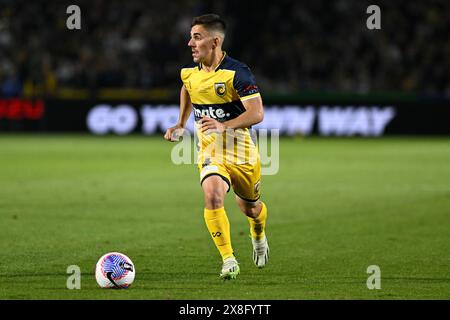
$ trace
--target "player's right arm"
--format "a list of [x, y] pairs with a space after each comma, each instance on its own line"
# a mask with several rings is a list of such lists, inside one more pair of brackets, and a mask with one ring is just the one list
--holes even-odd
[[174, 137], [174, 134], [180, 136], [186, 125], [188, 119], [192, 110], [192, 105], [189, 94], [184, 85], [180, 89], [180, 108], [179, 117], [178, 121], [176, 125], [168, 129], [167, 130], [163, 138], [169, 141], [177, 141], [176, 137]]

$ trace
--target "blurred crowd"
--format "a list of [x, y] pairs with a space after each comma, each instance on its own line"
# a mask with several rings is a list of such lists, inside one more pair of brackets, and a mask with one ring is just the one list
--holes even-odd
[[[255, 75], [262, 90], [279, 93], [314, 92], [345, 92], [358, 93], [381, 92], [405, 92], [450, 96], [450, 83], [449, 79], [450, 61], [449, 20], [450, 6], [448, 0], [412, 1], [381, 1], [381, 30], [368, 30], [366, 26], [366, 7], [377, 2], [343, 0], [327, 1], [292, 1], [280, 0], [271, 2], [174, 0], [166, 1], [103, 0], [55, 1], [0, 0], [0, 94], [4, 96], [20, 95], [26, 89], [38, 87], [50, 95], [62, 87], [79, 88], [95, 91], [100, 88], [178, 89], [180, 85], [179, 68], [192, 60], [188, 46], [191, 17], [211, 12], [219, 13], [227, 21], [228, 31], [224, 47], [229, 55], [248, 64]], [[66, 23], [68, 16], [66, 9], [72, 3], [81, 7], [81, 30], [67, 30]]]

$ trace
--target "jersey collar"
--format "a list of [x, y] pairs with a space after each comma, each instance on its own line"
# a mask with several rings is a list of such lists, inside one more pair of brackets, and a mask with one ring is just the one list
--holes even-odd
[[[226, 55], [227, 55], [226, 51], [223, 51], [223, 55], [218, 65], [215, 69], [214, 72], [216, 72], [222, 64], [225, 59]], [[200, 62], [198, 66], [199, 70], [202, 70], [203, 68], [202, 62], [201, 64]]]
[[218, 65], [215, 69], [214, 71], [216, 72], [222, 64], [225, 59], [226, 55], [227, 55], [226, 51], [223, 51], [223, 56], [220, 61]]

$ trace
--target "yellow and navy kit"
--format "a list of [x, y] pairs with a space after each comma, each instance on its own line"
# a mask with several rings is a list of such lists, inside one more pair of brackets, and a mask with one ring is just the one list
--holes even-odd
[[242, 101], [259, 96], [260, 94], [253, 75], [248, 66], [230, 57], [225, 52], [222, 60], [213, 72], [207, 72], [203, 69], [201, 64], [192, 63], [182, 68], [181, 73], [181, 78], [185, 87], [189, 93], [193, 107], [196, 122], [203, 116], [208, 116], [222, 122], [235, 118], [245, 111]]
[[201, 64], [194, 63], [184, 66], [181, 70], [181, 80], [189, 94], [193, 109], [197, 132], [199, 153], [198, 162], [201, 183], [209, 175], [219, 175], [233, 188], [235, 193], [244, 200], [255, 201], [259, 199], [260, 163], [258, 150], [248, 128], [235, 130], [231, 132], [204, 134], [198, 130], [197, 122], [204, 116], [223, 122], [237, 117], [246, 111], [242, 101], [261, 96], [253, 75], [247, 65], [230, 57], [224, 52], [223, 58], [214, 71], [206, 72]]

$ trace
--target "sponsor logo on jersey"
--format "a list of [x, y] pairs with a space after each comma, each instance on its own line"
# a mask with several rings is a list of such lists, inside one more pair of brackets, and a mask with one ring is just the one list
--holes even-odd
[[243, 95], [246, 96], [258, 93], [259, 91], [257, 86], [255, 85], [250, 85], [243, 89]]
[[229, 117], [230, 115], [229, 113], [225, 113], [225, 110], [221, 108], [214, 108], [210, 106], [208, 108], [202, 109], [194, 108], [194, 111], [196, 118], [200, 118], [204, 116], [207, 116], [214, 119], [222, 119], [226, 117]]

